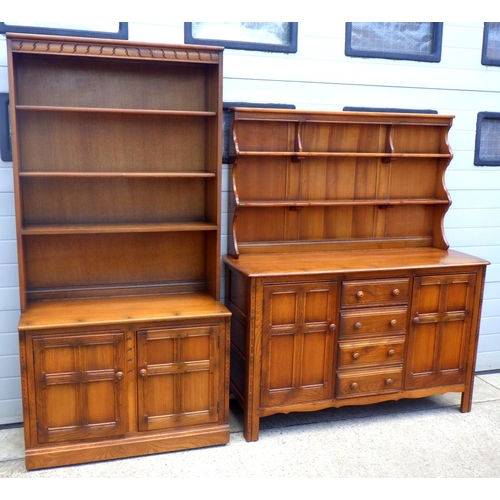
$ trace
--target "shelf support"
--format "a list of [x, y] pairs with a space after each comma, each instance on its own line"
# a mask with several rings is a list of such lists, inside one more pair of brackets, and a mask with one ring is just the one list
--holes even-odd
[[301, 155], [303, 152], [302, 140], [302, 136], [301, 136], [304, 123], [303, 121], [298, 121], [295, 125], [295, 144], [294, 151], [298, 154], [292, 158], [292, 162], [296, 163], [300, 162], [305, 159], [305, 156]]
[[[385, 153], [387, 153], [393, 155], [394, 153], [393, 136], [392, 131], [393, 133], [393, 124], [389, 124], [386, 128], [385, 147]], [[382, 158], [382, 163], [389, 163], [396, 160], [395, 156], [389, 156], [391, 157], [386, 157]]]

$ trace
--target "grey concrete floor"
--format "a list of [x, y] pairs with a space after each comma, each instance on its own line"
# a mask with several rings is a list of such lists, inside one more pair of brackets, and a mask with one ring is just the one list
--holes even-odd
[[472, 411], [464, 414], [459, 411], [460, 395], [453, 393], [421, 399], [331, 409], [315, 412], [273, 416], [261, 419], [259, 441], [247, 444], [242, 433], [242, 413], [235, 401], [231, 402], [230, 441], [227, 445], [179, 452], [27, 472], [24, 466], [24, 450], [22, 427], [0, 429], [0, 478], [182, 478], [186, 479], [271, 478], [500, 478], [500, 373], [476, 375]]

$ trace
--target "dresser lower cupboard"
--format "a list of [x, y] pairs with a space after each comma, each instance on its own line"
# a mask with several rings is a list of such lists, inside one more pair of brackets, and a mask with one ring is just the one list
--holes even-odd
[[226, 269], [226, 304], [231, 311], [231, 389], [244, 411], [244, 431], [247, 441], [258, 440], [260, 418], [275, 414], [422, 397], [449, 392], [462, 393], [460, 411], [469, 412], [471, 405], [481, 305], [486, 265], [484, 260], [449, 249], [443, 231], [443, 218], [451, 201], [444, 185], [444, 171], [453, 156], [447, 140], [453, 117], [434, 115], [363, 113], [327, 113], [292, 111], [233, 109], [233, 118], [231, 250], [224, 258]]
[[34, 304], [22, 315], [20, 323], [20, 349], [25, 419], [26, 468], [33, 469], [105, 460], [225, 444], [229, 441], [228, 410], [228, 391], [229, 313], [223, 305], [202, 294], [159, 297], [91, 299]]

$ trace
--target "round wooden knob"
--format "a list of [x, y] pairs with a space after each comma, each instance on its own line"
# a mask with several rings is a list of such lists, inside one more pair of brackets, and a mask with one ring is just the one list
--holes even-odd
[[336, 330], [336, 326], [333, 322], [332, 324], [330, 324], [329, 329], [332, 333], [333, 332]]
[[353, 382], [350, 387], [351, 387], [351, 390], [357, 390], [359, 386], [358, 387], [358, 383], [354, 382]]
[[389, 357], [393, 357], [395, 355], [395, 351], [392, 349], [388, 351], [388, 355]]
[[356, 322], [354, 326], [354, 327], [356, 330], [360, 330], [362, 326], [363, 325], [359, 322]]
[[360, 353], [358, 352], [356, 352], [352, 354], [353, 359], [355, 360], [359, 360], [360, 356]]
[[396, 289], [393, 290], [392, 293], [393, 296], [399, 296], [400, 294], [400, 290], [396, 288]]
[[419, 318], [417, 317], [416, 317], [413, 319], [413, 323], [416, 324], [420, 323], [419, 322]]
[[141, 377], [146, 377], [147, 375], [147, 370], [145, 369], [141, 369], [139, 373]]
[[119, 371], [115, 373], [115, 376], [116, 380], [121, 380], [125, 377], [124, 376], [123, 372]]
[[394, 327], [395, 325], [396, 327], [397, 321], [396, 319], [392, 319], [390, 322], [390, 326]]
[[356, 297], [359, 299], [362, 299], [364, 297], [364, 293], [363, 291], [359, 291], [356, 293]]
[[393, 380], [389, 378], [390, 379], [387, 379], [385, 383], [387, 387], [388, 385], [389, 387], [392, 386], [393, 382]]

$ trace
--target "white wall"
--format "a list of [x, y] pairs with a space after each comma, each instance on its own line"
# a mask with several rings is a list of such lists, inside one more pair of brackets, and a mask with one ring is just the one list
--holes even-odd
[[[345, 106], [433, 109], [443, 114], [454, 114], [456, 118], [450, 136], [454, 157], [447, 172], [446, 181], [454, 202], [445, 219], [446, 233], [451, 247], [489, 260], [481, 326], [477, 371], [500, 369], [500, 168], [474, 167], [473, 162], [477, 113], [481, 111], [500, 112], [500, 67], [481, 66], [483, 23], [444, 22], [441, 63], [429, 63], [372, 59], [349, 58], [344, 55], [345, 23], [331, 20], [331, 16], [326, 20], [300, 22], [297, 54], [278, 54], [229, 50], [224, 52], [224, 101], [294, 104], [298, 109], [325, 110], [340, 110]], [[21, 409], [17, 339], [16, 331], [19, 314], [11, 164], [0, 163], [0, 424], [22, 421]], [[176, 44], [184, 41], [183, 22], [169, 24], [129, 23], [129, 40]], [[223, 252], [227, 243], [227, 189], [228, 167], [224, 166], [223, 189]], [[0, 92], [7, 90], [5, 40], [0, 38]]]

